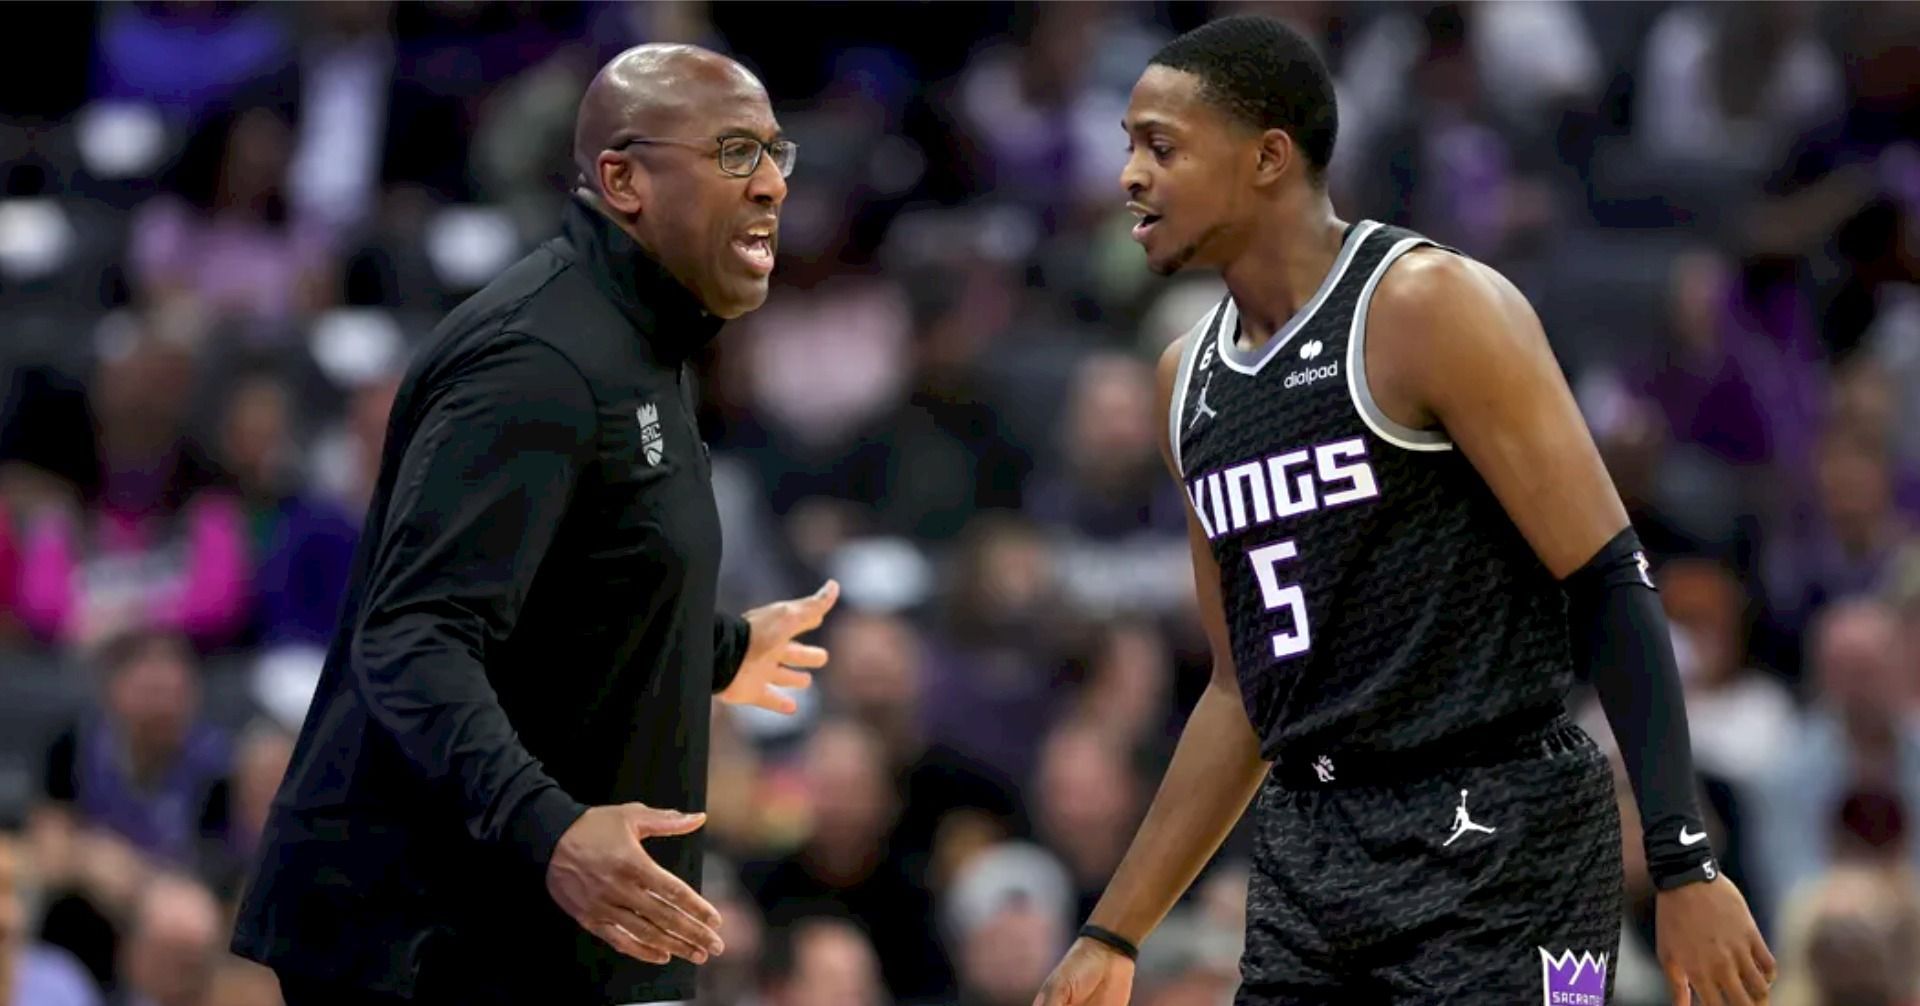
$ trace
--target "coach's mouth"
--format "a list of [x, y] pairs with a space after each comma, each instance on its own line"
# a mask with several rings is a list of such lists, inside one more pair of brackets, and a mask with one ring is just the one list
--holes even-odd
[[762, 278], [772, 273], [775, 257], [775, 226], [771, 222], [752, 225], [732, 241], [734, 250], [749, 270]]

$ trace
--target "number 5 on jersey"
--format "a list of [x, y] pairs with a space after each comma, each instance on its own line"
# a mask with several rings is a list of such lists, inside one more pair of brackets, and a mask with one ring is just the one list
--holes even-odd
[[1285, 659], [1309, 651], [1311, 644], [1304, 590], [1296, 583], [1282, 584], [1277, 568], [1279, 563], [1297, 557], [1297, 550], [1292, 540], [1284, 540], [1252, 549], [1248, 553], [1267, 611], [1271, 612], [1283, 608], [1291, 610], [1292, 627], [1270, 637], [1275, 659]]

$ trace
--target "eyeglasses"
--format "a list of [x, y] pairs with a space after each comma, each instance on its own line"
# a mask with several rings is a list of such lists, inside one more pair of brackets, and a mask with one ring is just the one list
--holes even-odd
[[769, 154], [783, 179], [790, 176], [797, 161], [797, 144], [791, 140], [782, 138], [767, 142], [747, 135], [732, 135], [713, 139], [693, 139], [666, 137], [631, 137], [607, 148], [618, 152], [633, 144], [668, 144], [699, 148], [717, 144], [717, 158], [721, 170], [730, 176], [749, 177], [756, 172], [764, 155]]

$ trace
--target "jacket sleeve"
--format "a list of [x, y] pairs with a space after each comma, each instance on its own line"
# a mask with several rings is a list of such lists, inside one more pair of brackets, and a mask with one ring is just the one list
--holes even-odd
[[712, 690], [716, 694], [726, 689], [735, 678], [746, 654], [750, 641], [750, 626], [743, 617], [722, 612], [716, 614], [714, 651], [715, 661]]
[[[378, 726], [390, 734], [420, 775], [456, 799], [474, 840], [507, 846], [542, 877], [560, 836], [587, 808], [564, 792], [519, 740], [485, 674], [489, 655], [512, 631], [534, 576], [553, 539], [594, 446], [595, 406], [584, 378], [557, 350], [529, 337], [508, 334], [421, 389], [383, 523], [368, 563], [366, 600], [356, 614], [349, 661], [354, 681]], [[532, 668], [495, 668], [496, 675], [536, 671]]]

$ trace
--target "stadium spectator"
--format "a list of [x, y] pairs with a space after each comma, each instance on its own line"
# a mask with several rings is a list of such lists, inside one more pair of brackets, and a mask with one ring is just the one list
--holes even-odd
[[100, 654], [101, 705], [97, 714], [88, 715], [59, 736], [47, 752], [40, 815], [70, 819], [75, 827], [108, 831], [151, 859], [183, 869], [197, 866], [205, 852], [204, 842], [225, 837], [213, 830], [230, 817], [221, 797], [233, 763], [230, 737], [202, 716], [200, 671], [194, 654], [178, 634], [163, 630], [135, 630], [113, 639]]
[[959, 990], [951, 1006], [1024, 1006], [1031, 1003], [1056, 958], [1070, 940], [1074, 906], [1072, 885], [1065, 869], [1055, 857], [1037, 846], [1012, 842], [988, 849], [966, 864], [943, 900], [940, 918], [956, 951]]
[[831, 689], [844, 711], [877, 734], [886, 752], [886, 763], [897, 783], [900, 814], [889, 845], [918, 881], [937, 892], [942, 889], [959, 861], [982, 845], [1020, 834], [1027, 828], [1017, 786], [988, 767], [926, 736], [924, 646], [910, 622], [895, 615], [849, 610], [834, 621], [829, 644], [834, 656]]
[[873, 945], [858, 925], [829, 915], [798, 918], [776, 942], [779, 949], [771, 961], [765, 987], [765, 1006], [890, 1006], [891, 1001], [879, 979], [880, 967]]
[[1085, 920], [1122, 857], [1146, 804], [1145, 789], [1128, 748], [1103, 727], [1083, 720], [1069, 720], [1054, 728], [1045, 741], [1031, 788], [1031, 800], [1040, 839], [1066, 863], [1076, 891], [1076, 917]]
[[0, 830], [0, 1006], [99, 1006], [101, 999], [93, 978], [66, 952], [33, 939], [32, 918], [24, 890], [30, 882], [23, 861], [23, 844], [13, 832]]
[[87, 506], [78, 512], [47, 508], [23, 529], [21, 582], [18, 597], [21, 618], [42, 640], [89, 647], [116, 633], [153, 623], [182, 630], [198, 645], [211, 648], [229, 641], [243, 627], [247, 611], [245, 544], [241, 512], [230, 494], [220, 491], [221, 473], [186, 428], [201, 329], [191, 313], [167, 310], [142, 317], [109, 319], [103, 354], [88, 395], [99, 469], [81, 489]]
[[[1831, 825], [1850, 794], [1862, 789], [1884, 793], [1907, 814], [1920, 807], [1920, 723], [1915, 716], [1915, 688], [1899, 648], [1899, 628], [1889, 610], [1874, 601], [1843, 601], [1821, 614], [1812, 633], [1810, 661], [1819, 690], [1819, 701], [1784, 746], [1793, 756], [1777, 761], [1775, 770], [1757, 787], [1756, 836], [1765, 889], [1776, 899], [1789, 899], [1800, 885], [1819, 876], [1836, 858]], [[1920, 846], [1904, 834], [1896, 840], [1899, 852], [1920, 866]]]
[[133, 224], [134, 243], [130, 251], [135, 287], [144, 301], [160, 305], [186, 300], [220, 318], [254, 322], [281, 322], [331, 303], [335, 297], [326, 236], [292, 221], [287, 194], [287, 166], [293, 139], [285, 119], [270, 108], [255, 106], [219, 109], [194, 131], [173, 169], [168, 194], [141, 205]]
[[125, 984], [116, 997], [115, 1006], [200, 1006], [212, 988], [217, 967], [224, 956], [221, 945], [225, 920], [211, 892], [189, 877], [163, 873], [152, 878], [143, 889], [130, 919], [128, 933], [123, 945], [121, 970]]
[[221, 427], [221, 462], [231, 475], [247, 521], [253, 623], [249, 641], [264, 647], [297, 644], [324, 646], [330, 640], [346, 590], [357, 534], [357, 521], [331, 501], [310, 491], [304, 484], [293, 433], [293, 392], [286, 382], [269, 371], [253, 371], [234, 378]]
[[831, 911], [847, 914], [870, 934], [879, 955], [886, 985], [895, 998], [908, 1000], [936, 994], [950, 982], [950, 967], [940, 945], [924, 926], [901, 924], [901, 920], [927, 918], [932, 902], [890, 847], [887, 838], [898, 811], [880, 741], [871, 730], [849, 721], [829, 721], [817, 727], [804, 752], [805, 787], [813, 817], [802, 847], [782, 859], [750, 865], [743, 872], [743, 880], [765, 912], [769, 926], [784, 927], [805, 916]]

